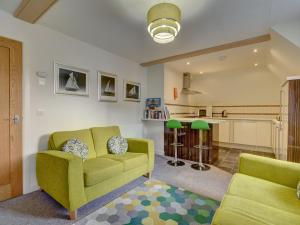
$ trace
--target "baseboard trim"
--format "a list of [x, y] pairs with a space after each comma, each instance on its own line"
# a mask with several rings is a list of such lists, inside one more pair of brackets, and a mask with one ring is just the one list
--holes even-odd
[[251, 151], [262, 152], [269, 153], [273, 153], [272, 148], [270, 147], [253, 146], [246, 145], [234, 144], [225, 143], [215, 142], [214, 145], [217, 145], [215, 146], [221, 147], [233, 149], [238, 149]]

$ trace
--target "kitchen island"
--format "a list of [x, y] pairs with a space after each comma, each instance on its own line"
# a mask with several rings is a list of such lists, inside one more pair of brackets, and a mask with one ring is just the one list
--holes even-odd
[[[210, 130], [203, 132], [203, 144], [209, 147], [209, 149], [204, 151], [202, 156], [203, 162], [208, 164], [212, 164], [218, 160], [218, 146], [213, 146], [213, 134], [217, 134], [215, 133], [218, 132], [218, 124], [225, 122], [221, 119], [199, 118], [173, 118], [182, 122], [183, 128], [178, 130], [178, 142], [183, 144], [183, 147], [178, 147], [178, 158], [198, 162], [199, 160], [199, 149], [193, 147], [196, 145], [199, 145], [199, 131], [191, 129], [191, 123], [195, 120], [201, 120], [205, 121], [209, 124]], [[174, 148], [171, 144], [174, 140], [173, 130], [166, 127], [166, 120], [164, 123], [164, 152], [166, 156], [174, 157]]]

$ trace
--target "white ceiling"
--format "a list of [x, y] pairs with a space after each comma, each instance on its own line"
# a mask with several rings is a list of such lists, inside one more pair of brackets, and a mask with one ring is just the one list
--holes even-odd
[[[205, 75], [221, 72], [237, 70], [240, 69], [251, 68], [255, 69], [256, 68], [267, 67], [267, 57], [269, 54], [270, 48], [270, 42], [266, 42], [258, 44], [252, 45], [236, 48], [215, 53], [208, 54], [187, 59], [170, 62], [165, 64], [169, 68], [179, 73], [189, 72], [195, 75], [201, 75], [200, 71]], [[252, 51], [256, 48], [259, 52], [255, 53]], [[258, 63], [257, 67], [253, 66]], [[188, 61], [189, 65], [186, 65]]]
[[[37, 22], [46, 26], [119, 55], [128, 58], [137, 62], [143, 62], [172, 55], [191, 51], [256, 36], [267, 33], [272, 25], [300, 18], [300, 0], [170, 0], [166, 1], [162, 0], [58, 0], [58, 2]], [[153, 5], [162, 2], [171, 2], [176, 4], [182, 9], [182, 29], [179, 35], [174, 42], [166, 45], [160, 45], [153, 42], [149, 36], [146, 29], [146, 14], [149, 8]], [[21, 0], [0, 0], [0, 8], [13, 13]]]

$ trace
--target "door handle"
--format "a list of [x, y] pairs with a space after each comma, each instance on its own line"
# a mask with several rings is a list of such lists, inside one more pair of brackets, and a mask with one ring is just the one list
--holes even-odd
[[20, 116], [19, 115], [15, 115], [11, 118], [13, 119], [7, 118], [2, 119], [5, 121], [9, 121], [12, 120], [14, 124], [18, 124], [20, 120]]
[[20, 116], [18, 115], [14, 115], [12, 119], [12, 120], [14, 124], [18, 124], [20, 120]]

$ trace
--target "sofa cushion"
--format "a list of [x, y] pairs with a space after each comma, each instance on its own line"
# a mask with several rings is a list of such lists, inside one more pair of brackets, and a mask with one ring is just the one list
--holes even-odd
[[74, 138], [72, 138], [65, 143], [63, 147], [63, 151], [66, 152], [73, 154], [85, 160], [88, 158], [88, 148], [86, 144], [82, 142], [78, 139]]
[[112, 177], [114, 177], [123, 173], [123, 164], [115, 160], [108, 159], [108, 158], [99, 157], [97, 158], [89, 159], [85, 161], [83, 166], [84, 170], [84, 178], [85, 186], [92, 186]]
[[300, 216], [296, 214], [292, 213], [267, 205], [251, 200], [236, 196], [233, 196], [229, 194], [226, 194], [223, 199], [220, 208], [216, 214], [212, 224], [216, 225], [219, 224], [225, 225], [224, 224], [221, 217], [223, 217], [229, 214], [232, 218], [227, 219], [228, 223], [226, 224], [235, 225], [261, 224], [284, 225], [300, 225]]
[[238, 173], [233, 176], [228, 191], [229, 194], [241, 197], [261, 203], [267, 205], [283, 210], [293, 213], [300, 214], [300, 202], [296, 194], [296, 189], [295, 189], [275, 183], [265, 180]]
[[122, 162], [124, 166], [124, 171], [128, 171], [128, 170], [136, 168], [143, 165], [147, 165], [148, 163], [148, 158], [147, 154], [142, 153], [138, 153], [126, 152], [126, 153], [121, 155], [109, 154], [102, 156], [105, 158], [111, 159], [120, 162]]
[[112, 136], [108, 141], [108, 149], [110, 153], [115, 154], [125, 154], [128, 149], [128, 144], [126, 139], [120, 136]]
[[118, 126], [112, 126], [108, 127], [98, 127], [92, 128], [90, 129], [92, 134], [93, 139], [95, 148], [95, 150], [97, 157], [105, 155], [109, 153], [108, 150], [107, 143], [109, 139], [113, 136], [121, 136], [120, 131]]
[[73, 138], [79, 139], [80, 140], [88, 146], [88, 158], [92, 158], [96, 157], [96, 153], [95, 152], [93, 139], [90, 130], [86, 129], [84, 130], [70, 131], [66, 131], [56, 132], [51, 135], [49, 139], [49, 149], [52, 150], [62, 150], [64, 144], [69, 140]]

